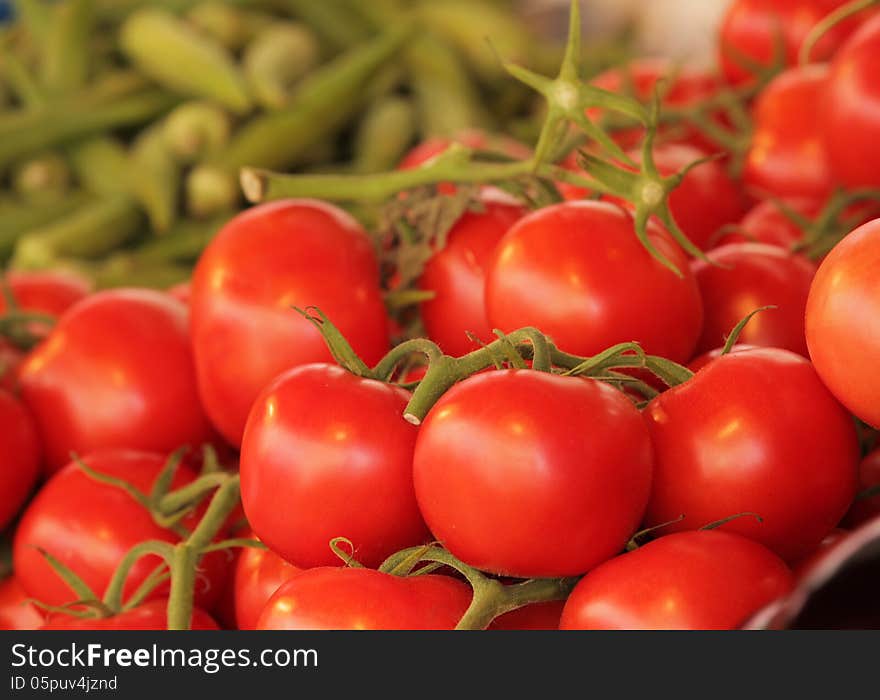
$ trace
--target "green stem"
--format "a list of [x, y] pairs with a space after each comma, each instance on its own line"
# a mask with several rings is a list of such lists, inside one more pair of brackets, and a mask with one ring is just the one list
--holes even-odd
[[[146, 556], [155, 556], [159, 557], [169, 564], [171, 557], [173, 546], [166, 542], [156, 541], [147, 541], [135, 545], [127, 552], [117, 567], [105, 591], [103, 599], [105, 605], [116, 614], [123, 609], [123, 595], [126, 582], [131, 570], [138, 561]], [[137, 592], [143, 598], [149, 593], [145, 593], [139, 588]]]
[[385, 355], [373, 369], [373, 374], [382, 381], [389, 381], [400, 364], [412, 355], [417, 353], [422, 354], [430, 361], [435, 361], [444, 355], [439, 347], [431, 341], [425, 338], [416, 338], [404, 342], [398, 345]]
[[878, 4], [878, 0], [853, 0], [830, 13], [811, 29], [800, 48], [799, 57], [799, 63], [806, 64], [810, 62], [812, 52], [815, 46], [828, 31], [843, 21]]
[[171, 571], [171, 584], [167, 612], [168, 630], [190, 630], [194, 604], [194, 599], [198, 560], [200, 555], [198, 549], [187, 543], [179, 543], [174, 548], [170, 563]]
[[207, 494], [221, 486], [228, 480], [229, 474], [222, 472], [205, 475], [190, 483], [172, 492], [166, 494], [156, 501], [156, 510], [163, 515], [171, 516], [194, 506]]

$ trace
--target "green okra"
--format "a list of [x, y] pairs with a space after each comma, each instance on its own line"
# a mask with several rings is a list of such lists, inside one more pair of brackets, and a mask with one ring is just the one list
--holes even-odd
[[98, 136], [78, 143], [68, 149], [71, 165], [79, 183], [92, 194], [103, 196], [125, 195], [129, 190], [127, 180], [130, 166], [127, 151], [121, 142], [108, 136]]
[[239, 51], [263, 30], [272, 25], [275, 20], [271, 15], [244, 9], [219, 0], [212, 0], [205, 2], [199, 2], [186, 13], [186, 18], [201, 31], [210, 36], [231, 51]]
[[414, 140], [416, 129], [416, 114], [411, 100], [401, 96], [392, 95], [378, 99], [368, 109], [359, 125], [355, 136], [354, 149], [355, 155], [353, 165], [355, 171], [363, 173], [379, 172], [394, 169]]
[[17, 240], [27, 231], [44, 226], [62, 218], [76, 210], [88, 200], [87, 195], [81, 192], [76, 192], [60, 198], [47, 201], [42, 201], [37, 204], [31, 203], [17, 203], [0, 205], [0, 260], [6, 260], [12, 252]]
[[245, 79], [230, 53], [214, 39], [203, 34], [169, 12], [160, 9], [144, 8], [131, 15], [120, 28], [120, 44], [127, 57], [145, 73], [161, 85], [181, 95], [215, 100], [236, 113], [242, 114], [251, 110], [252, 102]]
[[45, 97], [44, 91], [18, 56], [6, 47], [1, 47], [0, 52], [0, 71], [4, 84], [22, 106], [29, 109], [36, 108], [42, 105]]
[[76, 90], [83, 86], [88, 78], [93, 48], [90, 43], [94, 20], [93, 0], [67, 0], [54, 4], [47, 38], [43, 47], [41, 70], [42, 83], [50, 93], [63, 94]]
[[163, 121], [161, 127], [166, 146], [179, 162], [187, 164], [209, 156], [218, 151], [228, 143], [231, 134], [232, 126], [230, 117], [224, 109], [213, 103], [205, 101], [195, 101], [182, 104], [171, 111]]
[[345, 0], [284, 0], [276, 4], [288, 8], [294, 16], [303, 21], [315, 31], [324, 44], [331, 48], [333, 52], [347, 51], [351, 47], [361, 43], [369, 38], [370, 30], [346, 5]]
[[269, 109], [280, 109], [287, 104], [295, 90], [296, 85], [319, 63], [320, 46], [316, 37], [306, 25], [293, 22], [279, 22], [257, 35], [246, 47], [243, 57], [243, 70], [255, 99], [263, 106]]
[[140, 134], [133, 144], [131, 155], [131, 168], [128, 178], [133, 196], [140, 202], [147, 214], [152, 230], [157, 233], [165, 233], [174, 222], [177, 215], [180, 185], [182, 178], [180, 166], [165, 141], [164, 136], [159, 126], [153, 126]]
[[159, 237], [152, 237], [126, 255], [134, 263], [149, 266], [167, 263], [194, 263], [220, 229], [231, 219], [235, 212], [231, 210], [205, 220], [180, 219], [172, 226], [167, 235]]
[[52, 6], [43, 0], [14, 0], [14, 9], [17, 20], [37, 44], [44, 45], [48, 41], [52, 19]]
[[66, 160], [61, 154], [54, 152], [46, 152], [34, 155], [16, 166], [12, 178], [13, 189], [20, 195], [24, 197], [34, 197], [43, 199], [47, 196], [53, 196], [63, 194], [69, 188], [71, 180], [70, 168]]

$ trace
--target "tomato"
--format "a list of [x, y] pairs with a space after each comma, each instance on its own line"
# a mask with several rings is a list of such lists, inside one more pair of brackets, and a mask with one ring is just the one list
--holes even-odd
[[516, 159], [528, 159], [531, 155], [531, 151], [527, 146], [507, 136], [490, 134], [476, 129], [470, 129], [457, 134], [454, 138], [440, 137], [431, 137], [414, 147], [401, 161], [398, 167], [401, 170], [413, 169], [422, 165], [439, 155], [448, 149], [450, 145], [457, 143], [476, 150], [493, 152]]
[[880, 181], [877, 165], [880, 156], [880, 86], [876, 77], [880, 67], [880, 14], [871, 18], [841, 49], [832, 63], [827, 91], [820, 105], [823, 133], [832, 172], [836, 179], [847, 187], [879, 187]]
[[368, 566], [376, 566], [395, 551], [426, 541], [428, 535], [415, 499], [412, 475], [413, 453], [418, 429], [402, 418], [410, 394], [401, 387], [361, 378], [335, 365], [313, 364], [291, 369], [270, 383], [254, 404], [243, 439], [240, 470], [243, 506], [253, 531], [266, 545], [294, 565], [306, 568], [340, 563], [328, 545], [335, 537], [345, 537], [355, 545], [355, 558]]
[[810, 290], [806, 313], [806, 338], [810, 356], [822, 380], [839, 400], [860, 418], [874, 427], [880, 427], [880, 374], [877, 369], [880, 358], [880, 334], [877, 321], [880, 316], [880, 287], [877, 283], [880, 272], [880, 218], [861, 226], [847, 236], [829, 253], [820, 266]]
[[684, 520], [668, 526], [666, 531], [690, 530], [741, 513], [757, 513], [763, 522], [749, 516], [739, 517], [721, 527], [760, 541], [788, 561], [796, 561], [812, 552], [841, 519], [855, 495], [859, 446], [853, 420], [826, 389], [808, 360], [786, 350], [763, 348], [724, 355], [703, 368], [690, 380], [654, 398], [644, 412], [654, 448], [655, 466], [651, 499], [647, 510], [646, 525], [653, 526], [685, 516]]
[[[855, 501], [847, 514], [845, 521], [848, 526], [855, 527], [880, 515], [880, 495]], [[876, 449], [862, 459], [859, 469], [859, 480], [858, 491], [862, 491], [880, 485], [880, 449]]]
[[41, 452], [36, 425], [24, 406], [12, 395], [0, 389], [0, 530], [4, 529], [13, 519], [27, 499], [39, 476]]
[[168, 294], [185, 304], [189, 304], [191, 289], [191, 285], [189, 281], [185, 282], [179, 283], [166, 290]]
[[481, 570], [517, 577], [551, 577], [580, 574], [620, 551], [640, 522], [649, 493], [652, 461], [649, 440], [639, 412], [623, 393], [596, 380], [561, 376], [530, 370], [504, 370], [475, 375], [452, 387], [431, 409], [422, 424], [416, 444], [414, 470], [416, 493], [421, 510], [433, 534], [459, 559]]
[[[87, 296], [91, 291], [91, 285], [89, 281], [71, 273], [55, 271], [16, 271], [6, 273], [5, 277], [14, 298], [21, 311], [41, 313], [56, 317], [61, 315], [74, 304]], [[8, 310], [5, 299], [0, 294], [0, 315]]]
[[[727, 173], [723, 165], [716, 161], [708, 161], [690, 170], [684, 177], [680, 185], [670, 194], [669, 201], [670, 210], [681, 231], [700, 249], [708, 249], [713, 236], [721, 227], [739, 221], [745, 210], [745, 200], [737, 185]], [[657, 144], [653, 152], [655, 163], [661, 175], [668, 176], [679, 172], [692, 163], [709, 155], [704, 151], [689, 145], [674, 143]], [[633, 151], [628, 154], [637, 163], [641, 163], [641, 152]], [[625, 201], [607, 197], [611, 201], [627, 206]]]
[[[178, 535], [156, 524], [149, 512], [122, 489], [94, 481], [73, 462], [51, 477], [27, 507], [15, 532], [13, 543], [13, 560], [15, 573], [28, 595], [50, 605], [62, 605], [74, 599], [74, 594], [46, 561], [37, 548], [42, 548], [72, 570], [99, 596], [103, 594], [118, 564], [131, 547], [146, 540], [159, 540], [172, 543], [179, 541]], [[108, 450], [83, 456], [83, 461], [96, 471], [126, 480], [142, 492], [149, 493], [154, 479], [165, 464], [166, 458], [161, 454], [122, 450]], [[226, 555], [222, 550], [202, 557], [195, 601], [201, 606], [210, 607], [217, 598], [227, 566]], [[155, 556], [147, 556], [134, 565], [126, 581], [123, 596], [129, 596], [160, 562]], [[191, 482], [197, 475], [183, 464], [178, 468], [172, 486], [177, 488]], [[202, 509], [183, 521], [186, 527], [193, 528]], [[152, 597], [167, 595], [168, 584], [156, 588]]]
[[709, 256], [711, 262], [696, 260], [692, 266], [702, 297], [704, 309], [704, 326], [696, 349], [699, 354], [724, 345], [726, 338], [740, 320], [761, 306], [774, 305], [778, 307], [757, 313], [747, 324], [739, 336], [740, 342], [754, 345], [784, 348], [806, 356], [807, 351], [804, 328], [804, 315], [810, 286], [816, 271], [815, 266], [804, 257], [784, 251], [780, 247], [756, 243], [732, 243], [713, 250]]
[[835, 528], [821, 541], [816, 549], [808, 556], [796, 564], [793, 568], [796, 578], [802, 579], [813, 571], [818, 564], [823, 561], [830, 551], [834, 548], [850, 534], [846, 529]]
[[[794, 221], [785, 214], [775, 200], [765, 200], [758, 203], [748, 211], [739, 223], [737, 230], [717, 239], [716, 247], [734, 243], [752, 242], [778, 246], [788, 251], [794, 246], [802, 241], [805, 233]], [[785, 205], [809, 220], [815, 219], [820, 209], [816, 201], [802, 198], [785, 200]]]
[[487, 629], [492, 630], [554, 630], [558, 629], [564, 606], [564, 601], [549, 601], [527, 605], [504, 614], [495, 619]]
[[788, 593], [793, 588], [793, 578], [786, 564], [765, 547], [738, 535], [712, 530], [667, 535], [611, 560], [591, 571], [579, 582], [569, 597], [562, 615], [560, 629], [691, 629], [735, 629], [765, 605]]
[[0, 390], [4, 390], [10, 392], [17, 392], [18, 382], [18, 369], [26, 354], [4, 339], [0, 337]]
[[[695, 373], [715, 360], [722, 356], [723, 350], [723, 346], [698, 356], [687, 365], [690, 370]], [[729, 353], [734, 353], [743, 352], [755, 349], [760, 346], [736, 343], [731, 349]]]
[[50, 474], [68, 462], [72, 451], [81, 454], [98, 449], [117, 447], [167, 452], [185, 444], [196, 446], [212, 439], [212, 430], [199, 402], [185, 306], [164, 293], [143, 289], [117, 289], [99, 292], [78, 303], [63, 316], [46, 340], [31, 352], [19, 370], [22, 397], [36, 419], [45, 450], [47, 467]]
[[10, 576], [0, 581], [0, 630], [33, 630], [39, 628], [44, 623], [44, 616], [38, 607], [31, 603], [23, 588], [14, 576]]
[[234, 580], [235, 616], [238, 629], [247, 630], [255, 630], [260, 615], [266, 604], [279, 587], [302, 570], [290, 564], [269, 549], [247, 548], [241, 550], [236, 566]]
[[753, 110], [754, 130], [751, 143], [746, 158], [743, 175], [745, 185], [759, 195], [769, 194], [781, 198], [801, 197], [822, 201], [831, 194], [834, 183], [823, 138], [818, 106], [828, 99], [829, 69], [826, 64], [811, 64], [787, 70], [776, 77], [759, 95]]
[[[149, 601], [130, 610], [105, 618], [79, 618], [61, 613], [50, 615], [40, 630], [141, 630], [154, 631], [167, 630], [167, 600]], [[191, 620], [191, 630], [219, 630], [218, 625], [208, 614], [195, 607]]]
[[[749, 71], [736, 61], [738, 54], [769, 68], [775, 58], [777, 42], [782, 39], [786, 65], [797, 65], [800, 49], [809, 32], [822, 19], [838, 7], [846, 4], [847, 0], [735, 0], [729, 7], [721, 25], [719, 45], [719, 59], [725, 79], [734, 84], [747, 83], [752, 76]], [[829, 59], [859, 24], [860, 18], [853, 18], [835, 26], [822, 37], [811, 53], [811, 60], [822, 61]]]
[[490, 326], [506, 332], [533, 325], [549, 335], [563, 351], [589, 356], [620, 342], [639, 341], [647, 352], [679, 361], [686, 361], [693, 351], [702, 323], [702, 307], [697, 286], [685, 255], [658, 224], [648, 223], [649, 238], [682, 273], [681, 278], [653, 258], [636, 238], [632, 216], [621, 207], [605, 202], [584, 201], [563, 203], [537, 210], [515, 224], [497, 246], [486, 277], [486, 311]]
[[415, 630], [454, 629], [470, 604], [473, 592], [465, 583], [447, 576], [428, 574], [411, 577], [399, 577], [364, 568], [318, 567], [301, 573], [282, 585], [269, 600], [258, 621], [257, 629], [266, 630]]
[[191, 325], [200, 393], [209, 416], [226, 439], [239, 446], [250, 406], [267, 383], [284, 370], [297, 365], [332, 359], [319, 331], [292, 307], [318, 306], [342, 332], [365, 362], [375, 364], [388, 348], [388, 323], [379, 285], [379, 267], [366, 231], [349, 215], [337, 207], [314, 200], [284, 200], [256, 206], [234, 217], [213, 239], [197, 264], [191, 285]]
[[435, 297], [421, 305], [421, 316], [428, 336], [437, 343], [445, 353], [457, 356], [474, 350], [478, 346], [467, 336], [468, 331], [487, 344], [495, 339], [486, 317], [484, 302], [485, 272], [495, 246], [513, 224], [525, 214], [525, 209], [514, 200], [499, 194], [484, 193], [482, 197], [483, 212], [465, 212], [449, 232], [445, 247], [434, 254], [426, 264], [418, 283], [420, 289], [434, 291]]

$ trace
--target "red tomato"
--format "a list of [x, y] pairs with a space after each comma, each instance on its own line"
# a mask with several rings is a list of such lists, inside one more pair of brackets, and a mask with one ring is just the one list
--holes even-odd
[[34, 630], [40, 627], [44, 622], [44, 616], [40, 609], [29, 601], [29, 597], [15, 577], [10, 576], [0, 582], [0, 630]]
[[25, 356], [26, 355], [4, 339], [0, 337], [0, 390], [17, 393], [18, 381], [18, 370]]
[[492, 630], [554, 630], [559, 629], [560, 619], [565, 605], [564, 601], [549, 601], [525, 606], [504, 614], [495, 619], [487, 629]]
[[406, 154], [398, 166], [399, 170], [407, 170], [419, 167], [442, 153], [454, 143], [458, 143], [472, 149], [494, 152], [517, 159], [528, 159], [531, 155], [530, 149], [521, 143], [511, 138], [501, 135], [491, 135], [477, 129], [470, 129], [460, 133], [453, 138], [439, 137], [432, 137], [419, 144]]
[[238, 629], [247, 630], [256, 629], [259, 617], [267, 602], [278, 589], [282, 585], [302, 571], [268, 549], [244, 548], [241, 552], [235, 569], [234, 586], [235, 608], [235, 616]]
[[609, 561], [590, 572], [578, 583], [568, 600], [562, 615], [560, 629], [640, 629], [735, 629], [762, 607], [789, 592], [793, 586], [792, 575], [786, 564], [765, 547], [738, 535], [711, 530], [689, 532], [665, 536]]
[[859, 446], [853, 421], [823, 385], [808, 360], [785, 350], [763, 348], [725, 355], [700, 370], [692, 379], [657, 396], [644, 411], [654, 448], [655, 463], [653, 489], [646, 520], [649, 527], [685, 516], [684, 520], [667, 526], [667, 531], [690, 530], [740, 513], [757, 513], [763, 521], [744, 515], [722, 526], [726, 530], [736, 532], [761, 542], [789, 561], [796, 561], [813, 551], [842, 518], [855, 494]]
[[880, 170], [876, 167], [880, 154], [880, 82], [876, 79], [880, 66], [880, 15], [871, 18], [841, 49], [832, 63], [828, 86], [820, 104], [824, 139], [833, 176], [846, 187], [880, 187]]
[[642, 518], [650, 487], [652, 461], [649, 440], [641, 416], [624, 394], [596, 380], [558, 376], [531, 370], [504, 370], [475, 375], [452, 387], [432, 408], [421, 427], [416, 445], [414, 468], [416, 493], [421, 510], [433, 534], [459, 559], [479, 569], [516, 577], [552, 577], [579, 574], [620, 552]]
[[[723, 346], [698, 356], [687, 365], [690, 370], [695, 373], [715, 360], [722, 356], [723, 350]], [[735, 344], [730, 351], [730, 353], [737, 353], [755, 349], [759, 346], [744, 344]]]
[[496, 245], [514, 223], [527, 212], [516, 200], [500, 194], [483, 194], [483, 212], [466, 212], [450, 230], [445, 247], [433, 255], [426, 265], [418, 283], [419, 289], [435, 291], [435, 298], [421, 305], [421, 316], [428, 336], [437, 343], [445, 353], [456, 356], [465, 354], [478, 347], [466, 334], [470, 332], [487, 344], [495, 339], [486, 317], [484, 299], [486, 268]]
[[700, 333], [702, 314], [699, 292], [684, 253], [657, 224], [649, 223], [649, 238], [682, 272], [681, 278], [655, 260], [636, 238], [632, 216], [620, 207], [604, 202], [569, 202], [540, 209], [520, 220], [499, 243], [487, 271], [486, 308], [489, 325], [507, 332], [526, 326], [535, 326], [552, 337], [560, 349], [582, 355], [596, 354], [619, 342], [639, 341], [647, 352], [683, 362], [689, 358]]
[[828, 153], [824, 145], [818, 106], [828, 100], [829, 69], [826, 64], [812, 64], [787, 70], [779, 75], [762, 91], [755, 104], [753, 113], [754, 130], [743, 173], [744, 183], [759, 195], [767, 193], [781, 198], [803, 197], [821, 201], [831, 194], [834, 184], [829, 164]]
[[379, 285], [379, 269], [369, 237], [357, 222], [343, 210], [315, 200], [285, 200], [256, 206], [234, 217], [211, 242], [196, 267], [191, 286], [191, 324], [200, 392], [208, 414], [225, 439], [239, 446], [249, 409], [264, 385], [288, 367], [332, 359], [319, 331], [292, 308], [316, 305], [333, 321], [368, 365], [377, 362], [388, 348], [388, 323]]
[[[131, 547], [146, 540], [159, 540], [174, 543], [180, 540], [176, 534], [156, 524], [149, 512], [121, 489], [95, 481], [84, 473], [77, 464], [71, 463], [51, 478], [28, 505], [16, 530], [13, 543], [13, 563], [17, 578], [30, 596], [50, 605], [62, 605], [74, 599], [74, 594], [46, 561], [36, 548], [42, 548], [76, 573], [99, 597], [103, 594], [118, 564]], [[167, 460], [160, 454], [120, 450], [109, 450], [84, 456], [83, 461], [96, 471], [124, 479], [143, 492], [148, 494], [156, 476]], [[227, 562], [225, 552], [215, 552], [202, 558], [195, 599], [200, 606], [210, 607], [220, 593], [220, 582], [226, 574]], [[124, 596], [129, 596], [160, 562], [156, 557], [149, 556], [140, 560], [132, 569], [126, 581]], [[180, 466], [176, 473], [172, 487], [177, 488], [192, 481], [196, 476], [188, 467]], [[152, 597], [168, 595], [168, 584], [157, 588]], [[195, 514], [184, 521], [186, 527], [193, 528], [199, 516]]]
[[[63, 614], [50, 615], [45, 624], [39, 629], [46, 630], [141, 630], [153, 631], [167, 630], [167, 600], [153, 600], [127, 611], [105, 618], [78, 618]], [[191, 620], [191, 630], [219, 630], [218, 625], [208, 614], [195, 607]]]
[[428, 535], [415, 499], [412, 475], [413, 453], [418, 429], [402, 419], [410, 394], [400, 387], [360, 378], [335, 365], [313, 364], [292, 369], [271, 382], [254, 404], [243, 439], [240, 468], [243, 506], [254, 533], [281, 557], [302, 568], [338, 564], [339, 560], [328, 545], [333, 538], [346, 537], [355, 545], [355, 558], [367, 566], [376, 566], [395, 551], [426, 541]]
[[41, 452], [36, 425], [24, 406], [12, 395], [0, 389], [0, 531], [11, 522], [30, 494], [39, 477]]
[[752, 345], [784, 348], [806, 356], [807, 351], [804, 328], [804, 314], [809, 291], [816, 269], [806, 258], [783, 250], [776, 246], [754, 243], [732, 243], [716, 249], [710, 253], [711, 262], [696, 260], [692, 265], [702, 298], [704, 310], [704, 326], [696, 351], [702, 353], [724, 345], [726, 338], [740, 320], [756, 309], [768, 305], [778, 306], [755, 315], [747, 324], [739, 336], [741, 342]]
[[198, 445], [209, 441], [213, 434], [199, 402], [185, 306], [162, 292], [143, 289], [115, 289], [94, 294], [76, 305], [62, 317], [45, 342], [32, 351], [18, 371], [24, 400], [36, 419], [46, 452], [47, 469], [52, 473], [69, 461], [71, 450], [79, 454], [99, 449], [116, 447], [166, 452], [185, 444]]
[[[788, 250], [802, 241], [805, 232], [786, 215], [774, 200], [764, 200], [752, 207], [739, 223], [737, 230], [717, 239], [715, 247], [719, 247], [727, 244], [748, 242], [772, 245]], [[795, 212], [811, 220], [819, 214], [820, 205], [814, 200], [800, 198], [786, 200], [785, 204]]]
[[880, 218], [859, 227], [839, 243], [822, 262], [811, 287], [806, 312], [806, 337], [811, 358], [821, 378], [835, 396], [857, 416], [874, 427], [880, 427], [880, 374], [877, 369], [880, 358], [880, 335], [877, 328], [877, 320], [880, 316]]
[[[55, 271], [15, 271], [6, 274], [6, 280], [19, 307], [24, 311], [41, 313], [53, 316], [60, 316], [69, 308], [89, 294], [91, 290], [90, 281], [70, 273]], [[6, 311], [6, 303], [0, 294], [0, 315]]]
[[[860, 499], [853, 503], [845, 519], [845, 523], [850, 527], [855, 527], [880, 515], [880, 495], [865, 499]], [[859, 469], [859, 492], [880, 485], [880, 449], [875, 449], [862, 460]]]
[[266, 630], [415, 630], [454, 629], [471, 602], [472, 591], [465, 583], [447, 576], [429, 574], [410, 577], [399, 577], [364, 568], [321, 567], [305, 571], [285, 583], [269, 600], [258, 621], [257, 629]]
[[[734, 0], [727, 11], [721, 26], [719, 46], [719, 58], [724, 76], [730, 82], [736, 84], [748, 82], [752, 75], [736, 61], [738, 54], [769, 68], [775, 57], [777, 43], [781, 38], [785, 52], [784, 57], [787, 65], [796, 65], [801, 46], [812, 28], [822, 19], [838, 7], [844, 5], [849, 0]], [[853, 18], [834, 27], [822, 37], [811, 53], [811, 60], [824, 61], [831, 57], [834, 53], [859, 24], [860, 18]]]
[[190, 282], [186, 281], [175, 285], [168, 289], [167, 293], [178, 300], [185, 304], [189, 304], [191, 288]]
[[820, 562], [824, 560], [829, 551], [832, 549], [849, 535], [849, 531], [838, 528], [835, 528], [821, 541], [816, 549], [810, 555], [799, 562], [793, 568], [794, 572], [797, 579], [802, 579], [811, 572]]

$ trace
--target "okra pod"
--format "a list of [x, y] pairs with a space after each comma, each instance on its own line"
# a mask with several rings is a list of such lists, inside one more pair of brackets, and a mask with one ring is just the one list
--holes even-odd
[[353, 16], [343, 0], [284, 0], [283, 5], [291, 10], [294, 16], [306, 23], [316, 32], [321, 40], [335, 52], [345, 51], [369, 38], [370, 30], [357, 17]]
[[42, 201], [38, 204], [30, 203], [7, 204], [0, 207], [0, 260], [6, 260], [11, 253], [18, 238], [28, 231], [51, 223], [71, 213], [84, 204], [88, 198], [83, 192], [77, 192], [55, 200]]
[[49, 93], [64, 94], [80, 88], [85, 83], [89, 73], [89, 65], [92, 54], [90, 39], [93, 27], [94, 15], [93, 0], [67, 0], [54, 4], [48, 32], [48, 37], [43, 46], [41, 73], [42, 82]]
[[228, 113], [222, 108], [213, 103], [198, 101], [183, 104], [174, 109], [163, 121], [161, 127], [166, 146], [179, 162], [187, 164], [206, 157], [220, 150], [229, 141], [232, 125]]
[[410, 100], [399, 96], [388, 96], [375, 101], [367, 111], [360, 123], [356, 133], [354, 146], [355, 154], [353, 165], [356, 172], [365, 173], [381, 172], [395, 168], [414, 140], [416, 128], [415, 110]]
[[255, 99], [263, 106], [269, 109], [280, 109], [288, 103], [298, 82], [318, 64], [320, 48], [317, 38], [304, 24], [285, 22], [276, 24], [257, 35], [247, 47], [243, 56], [243, 67], [245, 75]]
[[43, 199], [47, 196], [54, 196], [63, 194], [69, 187], [71, 179], [71, 173], [66, 159], [58, 153], [49, 152], [36, 155], [19, 164], [15, 169], [12, 179], [13, 189], [20, 195], [24, 197], [35, 197]]
[[175, 158], [166, 145], [164, 137], [159, 126], [154, 126], [140, 133], [133, 146], [131, 156], [131, 167], [129, 178], [132, 193], [144, 208], [154, 232], [165, 233], [175, 220], [178, 208], [178, 195], [181, 183], [181, 170]]
[[130, 60], [159, 84], [179, 94], [215, 100], [237, 113], [242, 114], [250, 110], [252, 103], [244, 78], [230, 53], [219, 43], [199, 32], [169, 12], [159, 9], [146, 8], [133, 13], [123, 24], [120, 31], [120, 41], [123, 50]]
[[107, 136], [98, 136], [79, 143], [69, 149], [70, 161], [78, 181], [87, 191], [100, 196], [114, 196], [126, 194], [129, 189], [127, 181], [129, 173], [129, 163], [127, 151], [119, 141]]
[[217, 0], [200, 2], [186, 13], [186, 18], [202, 32], [212, 37], [230, 51], [239, 51], [262, 31], [273, 24], [273, 17], [267, 14], [245, 10]]

